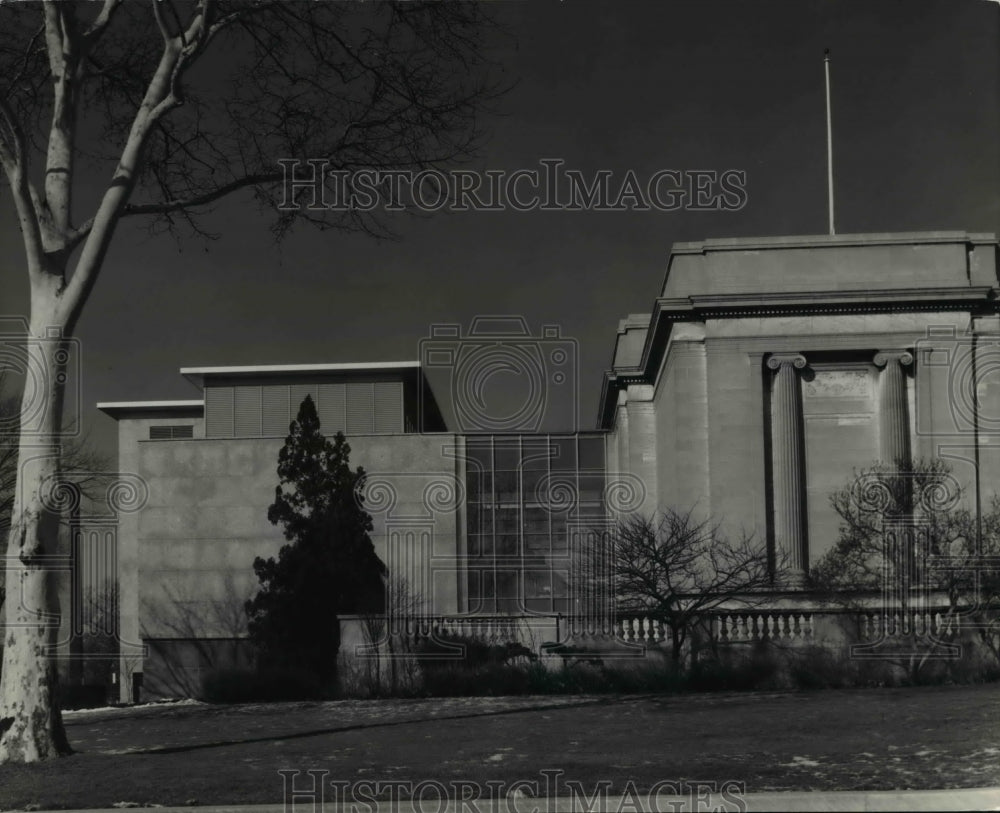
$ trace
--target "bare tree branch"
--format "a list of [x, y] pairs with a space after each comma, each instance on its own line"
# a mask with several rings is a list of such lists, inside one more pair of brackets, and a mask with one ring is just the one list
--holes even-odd
[[[760, 603], [774, 587], [774, 577], [766, 548], [751, 536], [743, 535], [733, 542], [722, 535], [717, 525], [707, 519], [698, 520], [693, 510], [683, 512], [667, 509], [654, 518], [635, 515], [623, 519], [613, 533], [611, 544], [614, 571], [613, 576], [618, 608], [621, 613], [649, 616], [662, 622], [670, 629], [673, 659], [680, 660], [683, 646], [695, 624], [716, 609], [736, 603], [749, 607]], [[597, 578], [603, 578], [595, 552], [584, 552], [586, 573], [588, 553], [594, 562], [589, 568]]]

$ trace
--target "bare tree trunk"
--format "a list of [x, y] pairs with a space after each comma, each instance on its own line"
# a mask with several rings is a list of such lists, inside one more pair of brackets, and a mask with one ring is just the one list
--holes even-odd
[[27, 344], [28, 372], [40, 378], [27, 382], [22, 401], [22, 419], [16, 487], [6, 562], [5, 642], [0, 688], [0, 762], [31, 762], [71, 753], [58, 704], [58, 676], [55, 659], [60, 617], [57, 574], [51, 563], [58, 549], [59, 517], [51, 495], [58, 493], [61, 416], [67, 363], [65, 341], [49, 331], [61, 327], [53, 316], [54, 308], [40, 306], [33, 290], [34, 307]]

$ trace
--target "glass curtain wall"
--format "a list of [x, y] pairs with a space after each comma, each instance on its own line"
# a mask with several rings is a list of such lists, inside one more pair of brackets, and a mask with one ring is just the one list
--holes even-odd
[[574, 527], [603, 520], [605, 480], [604, 435], [488, 435], [466, 436], [468, 544], [468, 613], [527, 614], [568, 613], [570, 601], [571, 542]]

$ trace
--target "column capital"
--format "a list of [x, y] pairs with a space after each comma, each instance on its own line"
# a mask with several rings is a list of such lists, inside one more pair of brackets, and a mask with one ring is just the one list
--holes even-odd
[[891, 349], [887, 350], [881, 350], [876, 353], [873, 360], [875, 365], [879, 367], [884, 367], [892, 361], [896, 361], [903, 366], [908, 366], [912, 364], [914, 359], [912, 354], [909, 350], [901, 349]]
[[655, 395], [655, 389], [651, 384], [631, 383], [627, 385], [627, 401], [629, 406], [641, 402], [652, 402]]
[[767, 360], [767, 366], [773, 370], [778, 370], [784, 365], [791, 365], [797, 369], [802, 369], [806, 367], [807, 361], [803, 355], [798, 353], [772, 353]]

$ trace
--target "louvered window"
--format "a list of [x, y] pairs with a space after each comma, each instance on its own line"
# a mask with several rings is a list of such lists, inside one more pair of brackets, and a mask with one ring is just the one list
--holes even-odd
[[326, 436], [331, 437], [339, 431], [344, 432], [346, 428], [346, 389], [345, 384], [320, 384], [319, 390], [318, 413], [322, 431]]
[[404, 431], [403, 400], [403, 383], [398, 381], [369, 382], [360, 382], [222, 387], [210, 386], [205, 389], [206, 437], [281, 437], [287, 434], [290, 423], [296, 419], [302, 403], [307, 395], [313, 399], [323, 434], [332, 437], [338, 430], [348, 434], [399, 433]]
[[261, 436], [262, 412], [262, 401], [261, 388], [257, 386], [240, 386], [235, 388], [235, 436], [240, 437], [257, 437]]
[[346, 385], [347, 389], [347, 423], [347, 434], [371, 434], [374, 430], [374, 400], [372, 383], [351, 382]]
[[205, 388], [205, 403], [206, 437], [234, 437], [234, 387], [217, 387], [213, 386]]
[[377, 382], [373, 384], [374, 400], [374, 432], [379, 433], [398, 433], [402, 431], [403, 410], [402, 405], [402, 384], [398, 382]]
[[175, 426], [150, 426], [149, 431], [149, 438], [153, 440], [172, 439], [188, 439], [193, 438], [193, 425], [177, 425]]
[[289, 412], [289, 388], [285, 385], [262, 386], [262, 433], [266, 436], [283, 436], [288, 434], [291, 420]]

